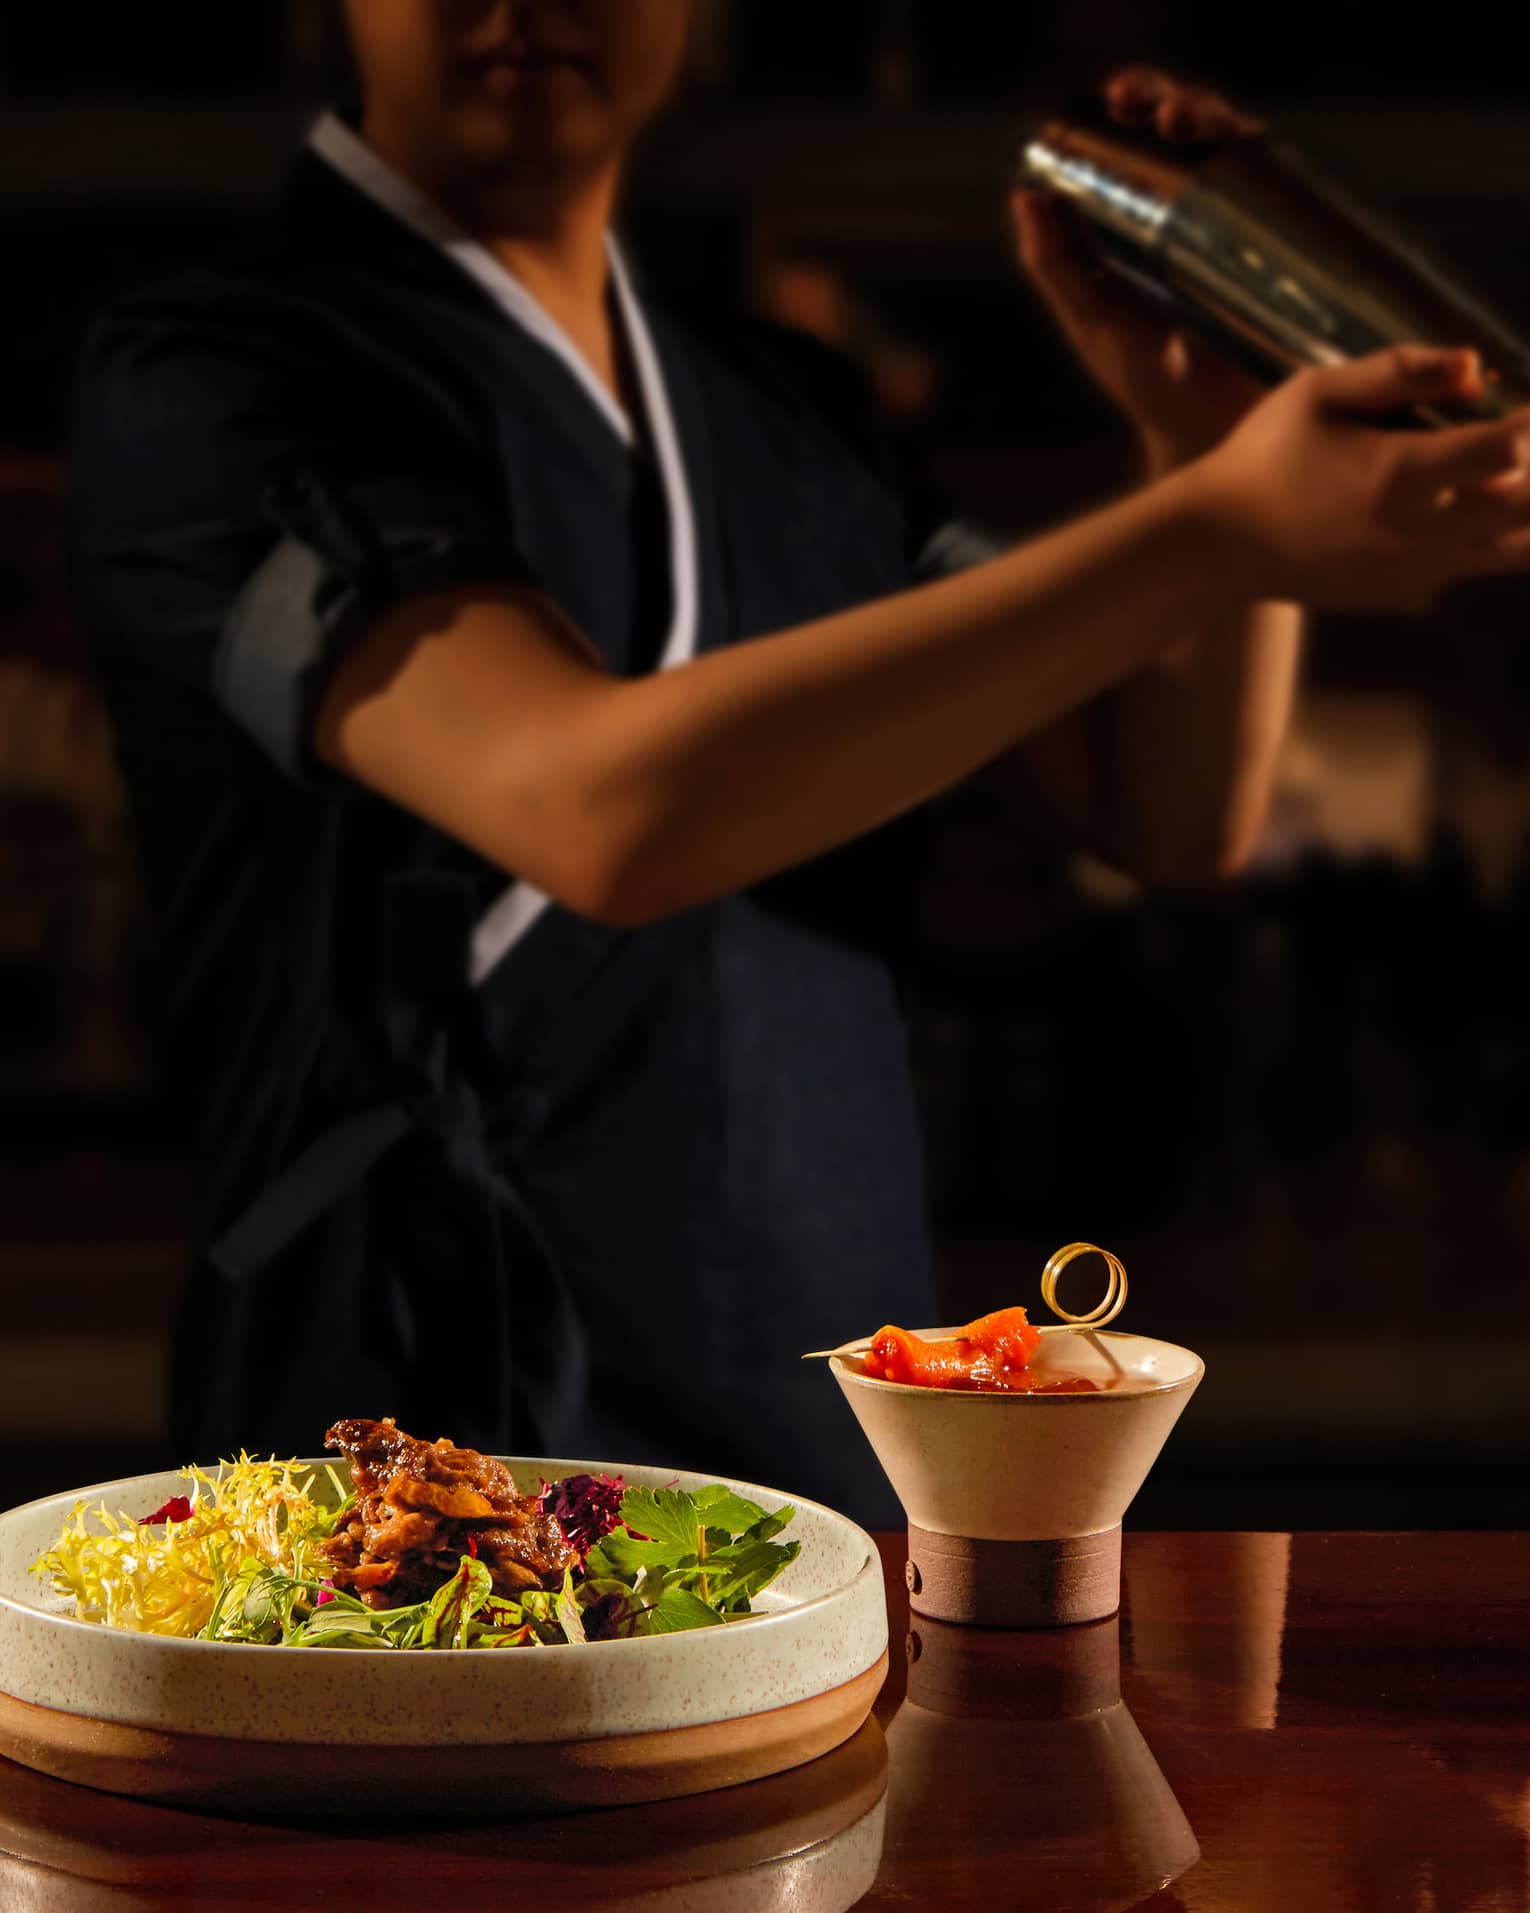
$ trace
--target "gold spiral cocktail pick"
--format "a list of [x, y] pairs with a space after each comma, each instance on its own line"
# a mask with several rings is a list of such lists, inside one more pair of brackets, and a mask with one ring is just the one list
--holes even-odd
[[[1041, 1280], [1042, 1299], [1050, 1310], [1061, 1319], [1056, 1323], [1037, 1325], [1043, 1334], [1097, 1329], [1114, 1320], [1124, 1307], [1128, 1286], [1124, 1266], [1113, 1253], [1086, 1242], [1075, 1242], [1056, 1251], [1046, 1264]], [[1063, 1308], [1056, 1299], [1057, 1281], [1063, 1270], [1078, 1256], [1091, 1253], [1100, 1255], [1108, 1267], [1108, 1280], [1104, 1296], [1094, 1309], [1084, 1314], [1075, 1314]]]
[[[1044, 1303], [1060, 1319], [1054, 1323], [1037, 1325], [1041, 1334], [1073, 1333], [1097, 1330], [1116, 1318], [1124, 1306], [1127, 1293], [1127, 1278], [1123, 1263], [1110, 1252], [1088, 1242], [1075, 1242], [1057, 1250], [1045, 1265], [1041, 1279], [1041, 1292]], [[1101, 1255], [1107, 1267], [1108, 1276], [1105, 1294], [1095, 1308], [1083, 1314], [1075, 1314], [1063, 1308], [1056, 1299], [1057, 1282], [1064, 1269], [1077, 1257], [1089, 1253]], [[826, 1359], [836, 1355], [864, 1352], [872, 1338], [862, 1337], [837, 1348], [806, 1353], [801, 1359]]]

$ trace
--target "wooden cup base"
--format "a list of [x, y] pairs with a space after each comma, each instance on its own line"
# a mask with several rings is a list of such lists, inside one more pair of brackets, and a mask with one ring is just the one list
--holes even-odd
[[980, 1539], [935, 1533], [909, 1523], [906, 1574], [912, 1611], [936, 1619], [989, 1628], [1040, 1628], [1094, 1622], [1117, 1612], [1120, 1601], [1121, 1525], [1082, 1537], [1019, 1541]]

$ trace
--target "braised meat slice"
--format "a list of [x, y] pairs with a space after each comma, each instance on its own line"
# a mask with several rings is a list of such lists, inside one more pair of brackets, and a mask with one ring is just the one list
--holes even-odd
[[496, 1593], [508, 1596], [532, 1587], [555, 1587], [578, 1558], [554, 1515], [543, 1509], [537, 1496], [520, 1495], [510, 1471], [499, 1460], [442, 1438], [432, 1443], [407, 1435], [387, 1416], [379, 1421], [352, 1419], [336, 1422], [326, 1434], [326, 1446], [341, 1450], [349, 1459], [357, 1502], [343, 1526], [319, 1549], [334, 1585], [351, 1590], [375, 1609], [402, 1606], [429, 1597], [456, 1570], [462, 1554], [475, 1551], [492, 1576]]

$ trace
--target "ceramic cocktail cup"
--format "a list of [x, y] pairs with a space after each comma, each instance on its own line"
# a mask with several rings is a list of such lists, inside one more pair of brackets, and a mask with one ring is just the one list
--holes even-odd
[[[889, 1383], [864, 1376], [855, 1344], [831, 1357], [830, 1365], [909, 1520], [907, 1579], [913, 1611], [935, 1618], [989, 1627], [1034, 1627], [1094, 1621], [1119, 1607], [1121, 1520], [1205, 1371], [1200, 1357], [1174, 1344], [1109, 1330], [1047, 1333], [1032, 1362], [1036, 1372], [1083, 1376], [1102, 1385], [1098, 1392], [1071, 1394], [986, 1393]], [[927, 1340], [952, 1337], [957, 1329], [917, 1330]]]

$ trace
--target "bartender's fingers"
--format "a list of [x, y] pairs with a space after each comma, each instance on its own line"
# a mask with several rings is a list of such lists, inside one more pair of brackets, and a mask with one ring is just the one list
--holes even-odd
[[1504, 475], [1508, 482], [1488, 481], [1441, 493], [1437, 502], [1438, 516], [1448, 516], [1450, 527], [1472, 545], [1490, 542], [1521, 528], [1530, 528], [1530, 480], [1522, 471]]
[[1502, 535], [1488, 542], [1473, 563], [1473, 571], [1481, 573], [1530, 573], [1530, 527], [1521, 527], [1513, 532]]
[[1220, 139], [1262, 131], [1262, 123], [1240, 112], [1217, 94], [1196, 89], [1172, 94], [1160, 102], [1157, 113], [1157, 127], [1166, 137], [1196, 140]]
[[1019, 188], [1012, 196], [1012, 210], [1019, 249], [1026, 272], [1047, 301], [1069, 336], [1079, 341], [1096, 331], [1108, 318], [1112, 299], [1105, 271], [1084, 240], [1071, 208], [1041, 192]]
[[1155, 121], [1162, 107], [1175, 91], [1174, 84], [1166, 75], [1153, 68], [1133, 67], [1117, 73], [1106, 83], [1105, 96], [1107, 106], [1117, 118], [1129, 123], [1142, 124]]
[[[1510, 482], [1530, 468], [1530, 410], [1487, 424], [1448, 429], [1435, 434], [1420, 434], [1407, 444], [1397, 472], [1395, 494], [1403, 504], [1429, 510], [1437, 508], [1442, 492], [1500, 479]], [[1488, 505], [1497, 497], [1513, 499], [1513, 491], [1481, 494]]]
[[1169, 137], [1211, 138], [1265, 131], [1264, 122], [1239, 108], [1215, 90], [1194, 82], [1180, 80], [1155, 68], [1138, 66], [1124, 68], [1106, 81], [1105, 100], [1115, 116], [1127, 122], [1144, 123], [1152, 120]]
[[1325, 410], [1346, 415], [1386, 414], [1415, 403], [1467, 396], [1480, 386], [1480, 357], [1473, 348], [1451, 350], [1410, 344], [1391, 347], [1359, 358], [1297, 375], [1305, 378], [1314, 397]]

